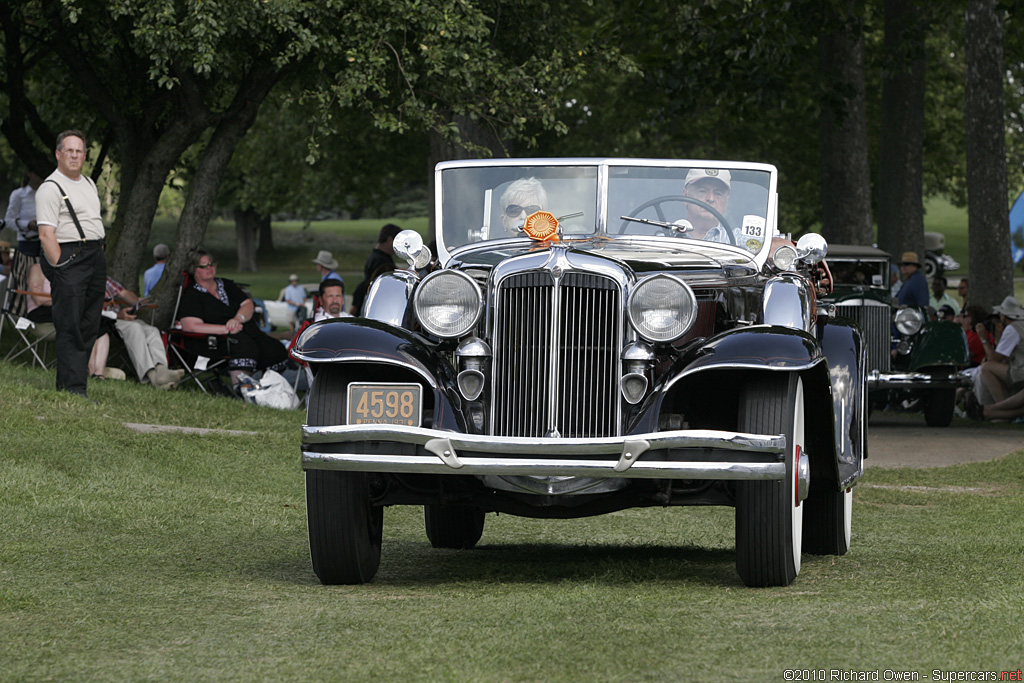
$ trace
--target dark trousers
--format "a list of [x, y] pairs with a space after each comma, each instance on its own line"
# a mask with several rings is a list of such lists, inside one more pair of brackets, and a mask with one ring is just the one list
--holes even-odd
[[270, 368], [277, 369], [288, 361], [287, 349], [280, 341], [264, 334], [253, 321], [248, 321], [239, 333], [228, 335], [208, 335], [198, 339], [186, 339], [186, 348], [193, 353], [214, 359], [229, 357], [228, 368], [232, 370], [242, 370], [249, 372]]
[[106, 281], [106, 260], [101, 241], [61, 243], [60, 267], [53, 267], [44, 256], [40, 258], [41, 268], [51, 284], [52, 310], [55, 331], [56, 371], [56, 389], [87, 396], [88, 361], [95, 341], [99, 334]]

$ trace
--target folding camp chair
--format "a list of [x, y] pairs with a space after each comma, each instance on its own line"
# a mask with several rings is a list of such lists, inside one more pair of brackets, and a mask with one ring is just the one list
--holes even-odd
[[[168, 352], [168, 359], [172, 365], [176, 364], [186, 371], [188, 378], [182, 382], [194, 381], [204, 393], [231, 393], [230, 382], [224, 383], [228, 373], [230, 335], [187, 332], [181, 329], [179, 318], [179, 309], [184, 290], [193, 284], [192, 276], [184, 270], [178, 291], [172, 321], [172, 327], [162, 333]], [[201, 346], [209, 351], [209, 356], [203, 355], [196, 347]]]
[[36, 323], [14, 312], [17, 308], [16, 303], [18, 297], [28, 296], [25, 290], [18, 289], [19, 283], [15, 282], [13, 276], [5, 277], [1, 286], [5, 286], [2, 296], [3, 304], [0, 315], [0, 342], [5, 328], [10, 328], [16, 336], [14, 343], [5, 357], [5, 361], [12, 361], [28, 353], [32, 363], [45, 369], [55, 364], [56, 357], [48, 361], [46, 351], [49, 344], [53, 343], [56, 337], [53, 323]]

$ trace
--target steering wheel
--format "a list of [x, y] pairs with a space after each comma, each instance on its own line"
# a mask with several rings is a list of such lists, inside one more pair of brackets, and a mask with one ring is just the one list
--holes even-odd
[[[644, 202], [632, 210], [629, 215], [636, 216], [645, 209], [654, 207], [659, 221], [669, 223], [662, 209], [662, 205], [671, 202], [680, 202], [693, 204], [706, 210], [718, 219], [728, 238], [730, 244], [737, 246], [732, 228], [725, 216], [713, 207], [705, 202], [691, 197], [680, 195], [666, 195], [656, 197]], [[629, 221], [624, 220], [620, 228], [620, 234], [625, 234], [628, 226]]]

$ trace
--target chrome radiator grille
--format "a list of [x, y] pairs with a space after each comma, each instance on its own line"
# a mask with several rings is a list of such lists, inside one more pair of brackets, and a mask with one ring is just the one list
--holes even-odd
[[882, 372], [888, 372], [890, 368], [891, 349], [892, 345], [891, 317], [891, 310], [889, 306], [868, 300], [865, 304], [841, 304], [836, 307], [837, 314], [854, 320], [861, 326], [864, 337], [864, 342], [867, 352], [867, 371], [878, 370]]
[[492, 433], [496, 435], [538, 437], [558, 435], [567, 438], [595, 437], [617, 435], [619, 426], [619, 391], [622, 305], [619, 286], [610, 279], [589, 273], [567, 272], [556, 286], [548, 272], [531, 272], [512, 276], [504, 280], [496, 294], [493, 320]]

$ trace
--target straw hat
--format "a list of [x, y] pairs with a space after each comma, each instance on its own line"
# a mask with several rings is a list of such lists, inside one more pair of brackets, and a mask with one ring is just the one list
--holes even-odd
[[913, 251], [904, 252], [901, 258], [900, 265], [904, 265], [908, 264], [913, 265], [920, 267], [920, 264], [917, 253]]

